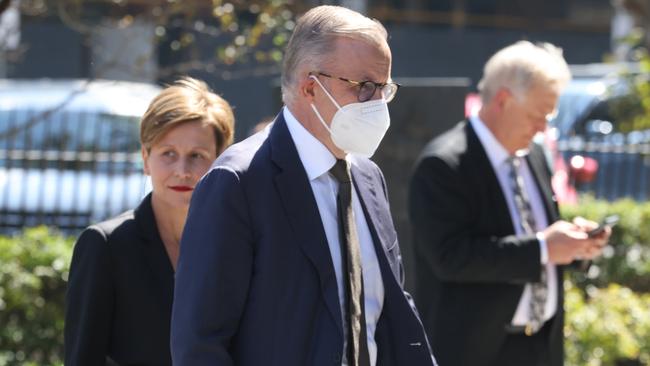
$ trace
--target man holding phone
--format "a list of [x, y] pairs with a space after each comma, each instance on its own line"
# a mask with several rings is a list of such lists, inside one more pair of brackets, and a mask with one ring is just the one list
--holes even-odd
[[617, 224], [619, 220], [619, 216], [617, 215], [611, 215], [606, 217], [605, 217], [601, 223], [594, 229], [587, 232], [588, 236], [591, 237], [596, 237], [601, 235], [608, 228], [610, 228]]
[[412, 178], [409, 201], [415, 241], [417, 284], [416, 301], [440, 366], [561, 366], [563, 362], [563, 267], [579, 259], [592, 259], [600, 254], [611, 233], [609, 227], [591, 238], [587, 233], [597, 227], [597, 223], [580, 218], [571, 222], [561, 221], [551, 186], [551, 174], [541, 147], [531, 142], [534, 135], [545, 130], [548, 116], [555, 110], [559, 94], [570, 78], [570, 72], [560, 50], [549, 44], [537, 45], [522, 40], [499, 51], [487, 62], [479, 88], [483, 105], [478, 113], [432, 141], [424, 150]]

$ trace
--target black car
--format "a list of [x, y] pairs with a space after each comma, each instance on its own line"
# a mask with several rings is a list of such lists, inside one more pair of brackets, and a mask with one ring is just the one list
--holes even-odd
[[557, 115], [550, 123], [557, 131], [557, 145], [566, 161], [570, 162], [574, 154], [594, 159], [597, 163], [598, 168], [594, 179], [589, 182], [577, 182], [578, 191], [592, 193], [595, 197], [611, 200], [627, 197], [642, 201], [650, 198], [650, 161], [649, 157], [650, 137], [650, 130], [631, 130], [623, 123], [631, 113], [635, 113], [638, 107], [630, 91], [630, 85], [622, 75], [620, 67], [612, 66], [604, 76], [577, 74], [559, 98]]

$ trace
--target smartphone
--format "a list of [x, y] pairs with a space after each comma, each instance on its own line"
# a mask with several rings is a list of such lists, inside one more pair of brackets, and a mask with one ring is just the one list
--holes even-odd
[[611, 215], [606, 217], [601, 221], [601, 222], [598, 227], [588, 232], [587, 233], [589, 237], [592, 237], [597, 236], [602, 233], [605, 229], [607, 227], [612, 227], [617, 224], [619, 220], [619, 216], [617, 215]]

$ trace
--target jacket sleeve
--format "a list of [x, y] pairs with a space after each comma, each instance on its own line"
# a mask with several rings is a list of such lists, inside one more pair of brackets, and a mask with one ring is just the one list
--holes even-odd
[[70, 269], [66, 301], [64, 336], [65, 365], [70, 366], [105, 365], [108, 351], [114, 303], [114, 286], [111, 271], [111, 261], [109, 248], [105, 234], [96, 227], [92, 226], [84, 231], [80, 236], [75, 245]]
[[200, 181], [193, 195], [187, 220], [181, 242], [180, 255], [176, 275], [171, 331], [171, 345], [173, 364], [177, 366], [234, 365], [230, 350], [232, 338], [236, 334], [247, 298], [253, 262], [252, 237], [246, 203], [238, 174], [226, 168], [215, 168]]
[[472, 187], [480, 186], [481, 176], [471, 177], [477, 181], [470, 184], [462, 178], [457, 167], [438, 157], [430, 157], [420, 160], [412, 178], [409, 196], [410, 215], [413, 226], [415, 255], [422, 256], [426, 264], [442, 281], [474, 283], [524, 283], [539, 280], [540, 250], [539, 243], [534, 235], [522, 237], [508, 236], [497, 237], [479, 231], [479, 210], [486, 209], [480, 202], [480, 197], [473, 195]]

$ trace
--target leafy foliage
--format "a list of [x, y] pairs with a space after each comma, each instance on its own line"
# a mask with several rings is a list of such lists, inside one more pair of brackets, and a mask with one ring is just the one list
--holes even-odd
[[579, 205], [561, 207], [562, 215], [567, 221], [578, 215], [598, 222], [607, 215], [616, 214], [620, 216], [620, 221], [613, 229], [609, 245], [601, 258], [595, 260], [588, 272], [571, 271], [565, 284], [566, 295], [565, 304], [566, 315], [565, 334], [566, 366], [610, 366], [623, 365], [627, 362], [632, 365], [650, 365], [650, 224], [650, 203], [640, 203], [630, 200], [622, 200], [614, 202], [600, 201], [587, 196], [582, 198]]
[[[629, 44], [633, 50], [630, 54], [631, 61], [638, 66], [638, 70], [632, 70], [628, 68], [624, 68], [618, 77], [620, 82], [619, 86], [614, 84], [613, 88], [625, 90], [622, 96], [612, 99], [609, 104], [612, 114], [619, 122], [619, 130], [623, 132], [627, 132], [650, 129], [650, 56], [647, 46], [650, 39], [646, 35], [650, 28], [650, 24], [646, 24], [647, 30], [638, 27], [632, 30], [629, 35], [622, 40], [625, 43]], [[613, 91], [616, 94], [620, 94]]]
[[565, 285], [566, 292], [565, 307], [567, 312], [565, 330], [565, 365], [570, 366], [609, 366], [620, 365], [624, 360], [640, 362], [640, 365], [650, 365], [650, 306], [650, 294], [636, 294], [628, 288], [613, 284], [601, 289], [590, 286], [587, 291], [588, 295], [567, 281]]
[[[170, 0], [152, 1], [130, 0], [22, 0], [19, 5], [24, 16], [39, 17], [56, 16], [69, 27], [85, 35], [89, 35], [103, 28], [125, 29], [134, 26], [139, 19], [153, 24], [155, 36], [152, 40], [158, 47], [160, 55], [172, 61], [173, 68], [159, 71], [162, 75], [184, 73], [197, 70], [211, 72], [234, 65], [246, 65], [259, 69], [280, 64], [285, 46], [295, 25], [294, 10], [290, 0]], [[156, 55], [144, 54], [141, 58], [148, 58]]]
[[612, 283], [616, 283], [638, 292], [650, 293], [650, 203], [640, 203], [630, 200], [622, 200], [611, 203], [597, 200], [589, 197], [583, 197], [579, 205], [561, 207], [562, 215], [565, 219], [569, 220], [576, 216], [581, 216], [598, 222], [607, 215], [616, 214], [620, 216], [620, 221], [613, 229], [609, 246], [605, 249], [602, 257], [594, 261], [589, 271], [585, 273], [575, 271], [571, 273], [571, 279], [578, 287], [584, 290], [590, 285], [603, 288]]
[[0, 365], [54, 365], [62, 363], [65, 290], [71, 256], [72, 240], [61, 236], [50, 230], [42, 227], [28, 230], [19, 236], [7, 237], [0, 236], [0, 325]]

